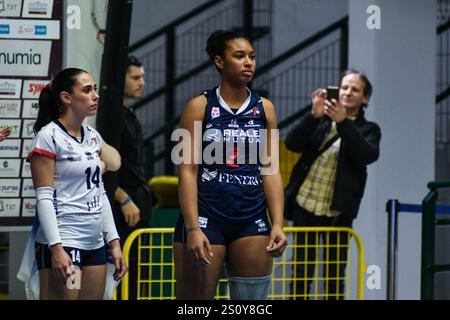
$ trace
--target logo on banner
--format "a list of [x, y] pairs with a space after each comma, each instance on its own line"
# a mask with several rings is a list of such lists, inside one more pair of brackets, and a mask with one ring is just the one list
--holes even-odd
[[47, 35], [47, 26], [43, 25], [36, 25], [34, 29], [34, 34], [37, 35]]
[[49, 82], [45, 80], [36, 80], [32, 81], [26, 80], [23, 85], [23, 98], [28, 99], [38, 99], [41, 92], [47, 84]]
[[0, 100], [0, 118], [19, 118], [20, 114], [20, 100]]
[[0, 217], [8, 217], [19, 216], [20, 199], [0, 199]]
[[21, 139], [7, 139], [0, 143], [0, 153], [2, 157], [11, 158], [18, 158], [20, 154]]
[[1, 179], [0, 182], [0, 197], [19, 197], [20, 185], [20, 179]]
[[24, 100], [23, 109], [22, 118], [37, 118], [39, 107], [38, 101], [36, 100]]
[[23, 199], [22, 210], [22, 216], [25, 217], [31, 217], [35, 216], [36, 208], [36, 200], [34, 199]]
[[[0, 99], [16, 99], [20, 98], [20, 91], [22, 80], [8, 79], [0, 79]], [[0, 65], [0, 70], [4, 67]], [[0, 59], [1, 61], [1, 56]]]
[[25, 138], [33, 138], [34, 136], [34, 124], [36, 120], [34, 119], [30, 119], [32, 120], [24, 120], [23, 124], [23, 128], [22, 137]]
[[0, 74], [8, 76], [48, 76], [49, 62], [51, 45], [51, 41], [39, 41], [7, 40], [2, 40], [2, 47], [0, 50]]
[[23, 161], [22, 172], [22, 177], [27, 178], [31, 178], [31, 172], [30, 163], [25, 161]]
[[21, 4], [21, 0], [0, 0], [0, 17], [18, 17], [20, 16]]
[[35, 197], [35, 191], [32, 179], [25, 179], [23, 180], [22, 189], [22, 197]]
[[11, 128], [11, 133], [9, 137], [10, 138], [18, 138], [20, 137], [21, 121], [22, 120], [4, 120], [0, 118], [0, 130], [5, 128], [7, 127]]
[[0, 35], [6, 35], [10, 34], [10, 25], [8, 24], [0, 24]]
[[31, 151], [31, 148], [33, 141], [32, 139], [25, 139], [24, 141], [23, 139], [22, 156], [24, 158], [26, 158]]
[[8, 96], [12, 96], [15, 95], [16, 89], [15, 85], [14, 83], [6, 82], [2, 82], [4, 83], [0, 83], [0, 95]]
[[25, 0], [22, 15], [24, 17], [31, 18], [29, 17], [49, 18], [51, 17], [53, 5], [53, 0]]
[[0, 177], [19, 177], [20, 159], [0, 159]]

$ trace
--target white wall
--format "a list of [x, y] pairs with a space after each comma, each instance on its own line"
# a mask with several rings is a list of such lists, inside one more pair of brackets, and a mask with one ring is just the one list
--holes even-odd
[[[71, 5], [77, 5], [81, 10], [81, 22], [80, 29], [69, 29], [64, 25], [63, 31], [64, 39], [64, 67], [74, 67], [83, 69], [92, 74], [97, 83], [100, 81], [100, 76], [102, 56], [104, 47], [102, 43], [106, 35], [100, 35], [99, 40], [96, 39], [98, 31], [93, 19], [92, 14], [95, 16], [98, 26], [102, 29], [106, 29], [106, 21], [108, 6], [108, 0], [102, 0], [88, 1], [82, 0], [65, 0], [66, 8]], [[95, 127], [95, 116], [88, 119], [88, 122]], [[65, 15], [64, 22], [68, 16]]]
[[[103, 46], [96, 38], [97, 32], [91, 13], [94, 14], [101, 29], [105, 29], [106, 25], [107, 8], [108, 0], [102, 0], [89, 1], [89, 6], [85, 0], [66, 0], [66, 6], [73, 5], [79, 6], [81, 10], [81, 27], [79, 30], [75, 29], [71, 30], [64, 28], [64, 42], [65, 46], [64, 67], [76, 67], [84, 69], [92, 73], [97, 81], [99, 81]], [[103, 42], [104, 38], [104, 34], [99, 37]]]
[[[349, 0], [350, 25], [349, 65], [367, 73], [374, 86], [374, 94], [370, 102], [367, 117], [377, 122], [382, 129], [381, 154], [378, 162], [370, 166], [368, 183], [358, 219], [354, 227], [362, 236], [366, 249], [366, 263], [380, 266], [382, 273], [382, 290], [366, 290], [366, 299], [386, 299], [387, 215], [384, 208], [388, 198], [395, 198], [404, 203], [420, 203], [427, 192], [426, 183], [434, 178], [434, 132], [436, 65], [436, 0]], [[420, 215], [401, 213], [399, 221], [398, 274], [398, 299], [420, 299], [420, 276], [421, 222]], [[369, 30], [366, 26], [367, 6], [377, 4], [381, 10], [381, 30]]]

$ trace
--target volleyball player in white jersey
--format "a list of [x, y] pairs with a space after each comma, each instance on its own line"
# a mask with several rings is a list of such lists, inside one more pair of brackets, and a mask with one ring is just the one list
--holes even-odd
[[40, 224], [36, 236], [35, 255], [40, 277], [40, 299], [102, 299], [106, 280], [106, 251], [104, 247], [104, 238], [111, 249], [116, 271], [113, 278], [119, 279], [124, 275], [126, 268], [109, 202], [104, 189], [101, 174], [101, 137], [93, 128], [82, 123], [84, 119], [95, 114], [99, 97], [96, 92], [96, 86], [91, 76], [84, 70], [69, 68], [60, 72], [42, 92], [39, 99], [39, 112], [35, 127], [36, 134], [29, 157], [37, 201], [37, 218]]

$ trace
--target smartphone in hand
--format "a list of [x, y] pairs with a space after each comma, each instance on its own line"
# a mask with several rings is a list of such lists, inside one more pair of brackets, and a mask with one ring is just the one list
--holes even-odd
[[339, 100], [339, 87], [335, 86], [328, 86], [326, 90], [327, 92], [327, 101], [328, 99], [331, 103], [331, 99]]

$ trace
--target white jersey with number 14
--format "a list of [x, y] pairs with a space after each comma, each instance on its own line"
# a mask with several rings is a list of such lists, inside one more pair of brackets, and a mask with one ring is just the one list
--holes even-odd
[[[102, 198], [104, 190], [102, 179], [100, 158], [101, 148], [101, 138], [98, 132], [88, 125], [82, 125], [82, 137], [78, 138], [71, 136], [60, 122], [53, 121], [41, 129], [34, 139], [28, 159], [37, 154], [51, 158], [55, 161], [54, 178], [54, 197], [53, 202], [57, 218], [58, 230], [64, 246], [74, 247], [85, 250], [92, 250], [104, 246], [102, 232]], [[41, 227], [36, 235], [36, 242], [47, 244], [48, 242]]]

